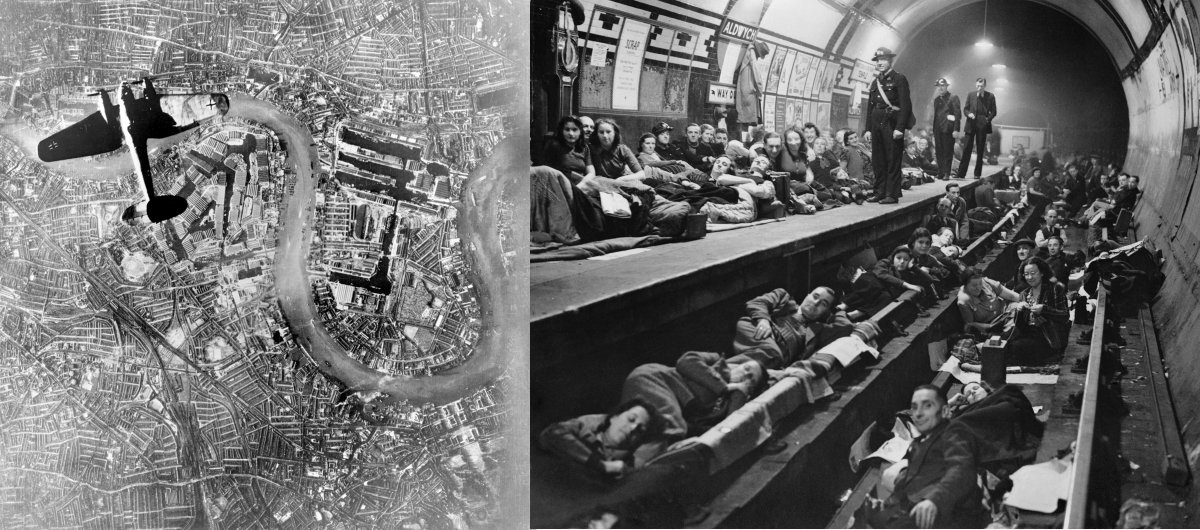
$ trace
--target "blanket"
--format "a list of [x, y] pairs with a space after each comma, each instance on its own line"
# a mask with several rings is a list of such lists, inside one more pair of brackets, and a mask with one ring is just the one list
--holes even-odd
[[570, 246], [564, 246], [543, 250], [531, 248], [530, 262], [538, 262], [569, 260], [578, 260], [636, 248], [647, 247], [676, 241], [679, 239], [650, 235], [652, 236], [620, 237]]

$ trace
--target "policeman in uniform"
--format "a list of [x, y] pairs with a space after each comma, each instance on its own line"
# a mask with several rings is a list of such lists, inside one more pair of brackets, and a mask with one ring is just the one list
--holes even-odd
[[882, 204], [896, 204], [902, 195], [901, 188], [902, 181], [901, 164], [904, 151], [904, 131], [914, 126], [909, 84], [905, 76], [894, 71], [891, 66], [896, 53], [885, 47], [879, 47], [873, 57], [878, 75], [875, 81], [871, 83], [868, 102], [869, 114], [868, 128], [872, 137], [872, 161], [875, 174], [875, 196], [870, 200]]
[[947, 179], [951, 176], [955, 142], [954, 133], [960, 130], [962, 115], [959, 97], [948, 92], [949, 82], [944, 78], [939, 78], [935, 84], [934, 114], [932, 119], [939, 179]]

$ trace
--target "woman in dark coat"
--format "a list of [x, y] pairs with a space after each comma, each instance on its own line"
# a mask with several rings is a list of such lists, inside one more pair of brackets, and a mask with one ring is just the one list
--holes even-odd
[[1052, 270], [1045, 260], [1035, 257], [1025, 262], [1022, 267], [1027, 287], [1020, 292], [1023, 302], [1016, 317], [1016, 328], [1007, 345], [1006, 363], [1010, 365], [1031, 365], [1044, 364], [1060, 356], [1065, 348], [1070, 326], [1065, 286], [1053, 280]]

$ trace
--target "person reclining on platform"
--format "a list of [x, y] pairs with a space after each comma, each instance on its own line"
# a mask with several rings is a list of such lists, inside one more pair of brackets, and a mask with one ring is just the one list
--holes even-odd
[[852, 280], [851, 291], [846, 296], [842, 307], [853, 322], [868, 318], [877, 313], [906, 291], [913, 291], [919, 294], [923, 291], [923, 287], [902, 278], [912, 267], [913, 252], [907, 245], [900, 245], [886, 258], [878, 261], [870, 271], [863, 271]]
[[779, 288], [746, 302], [746, 316], [741, 317], [736, 324], [733, 348], [735, 353], [748, 355], [756, 358], [765, 369], [777, 370], [809, 357], [819, 349], [839, 338], [850, 334], [853, 330], [853, 324], [844, 312], [838, 309], [838, 293], [829, 287], [818, 286], [806, 295], [798, 304], [785, 289]]
[[635, 457], [635, 451], [646, 441], [656, 439], [661, 431], [663, 421], [656, 408], [644, 401], [635, 399], [622, 403], [609, 414], [590, 414], [553, 424], [545, 428], [539, 435], [540, 446], [562, 458], [576, 462], [607, 475], [621, 475], [640, 467], [646, 462]]
[[947, 404], [946, 397], [938, 387], [931, 385], [921, 385], [913, 391], [910, 411], [913, 425], [920, 434], [911, 444], [905, 457], [909, 464], [897, 475], [894, 490], [885, 500], [868, 499], [861, 513], [871, 528], [979, 528], [986, 524], [986, 514], [981, 507], [981, 492], [977, 485], [977, 469], [976, 442], [971, 434], [947, 419], [944, 410]]
[[1022, 300], [1019, 294], [1005, 287], [995, 280], [987, 277], [978, 268], [969, 268], [962, 273], [961, 277], [963, 284], [957, 295], [957, 304], [964, 323], [964, 332], [978, 339], [1004, 332], [1011, 317], [1008, 305], [1018, 303]]
[[1062, 355], [1065, 348], [1070, 325], [1065, 286], [1054, 280], [1052, 271], [1044, 259], [1033, 257], [1021, 265], [1028, 286], [1020, 293], [1022, 301], [1014, 318], [1016, 326], [1012, 336], [1008, 340], [1005, 359], [1007, 365], [1040, 365], [1052, 361]]
[[736, 190], [738, 197], [736, 204], [719, 204], [711, 201], [705, 204], [699, 209], [699, 213], [706, 213], [711, 223], [744, 223], [751, 222], [758, 218], [760, 200], [771, 201], [775, 196], [775, 185], [765, 180], [757, 180], [752, 176], [744, 177], [728, 174], [733, 162], [727, 155], [721, 155], [714, 160], [709, 178], [714, 184]]
[[935, 259], [947, 270], [955, 285], [961, 285], [959, 278], [966, 266], [960, 259], [964, 249], [954, 244], [955, 238], [950, 227], [943, 227], [933, 234], [931, 247], [928, 254]]
[[763, 356], [756, 351], [750, 350], [745, 354], [739, 354], [727, 358], [720, 353], [691, 351], [682, 355], [672, 367], [657, 363], [639, 365], [626, 378], [622, 388], [621, 401], [640, 400], [654, 407], [663, 420], [659, 441], [662, 449], [685, 437], [699, 434], [722, 420], [731, 412], [739, 408], [762, 391], [767, 381], [764, 368], [759, 361]]

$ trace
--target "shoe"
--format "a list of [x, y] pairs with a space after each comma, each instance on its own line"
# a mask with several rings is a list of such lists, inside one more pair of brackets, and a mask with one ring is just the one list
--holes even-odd
[[881, 202], [881, 198], [877, 196], [873, 196], [873, 197], [866, 199], [866, 202], [877, 203]]
[[889, 197], [878, 200], [879, 204], [896, 204], [898, 203], [898, 199], [892, 197]]

